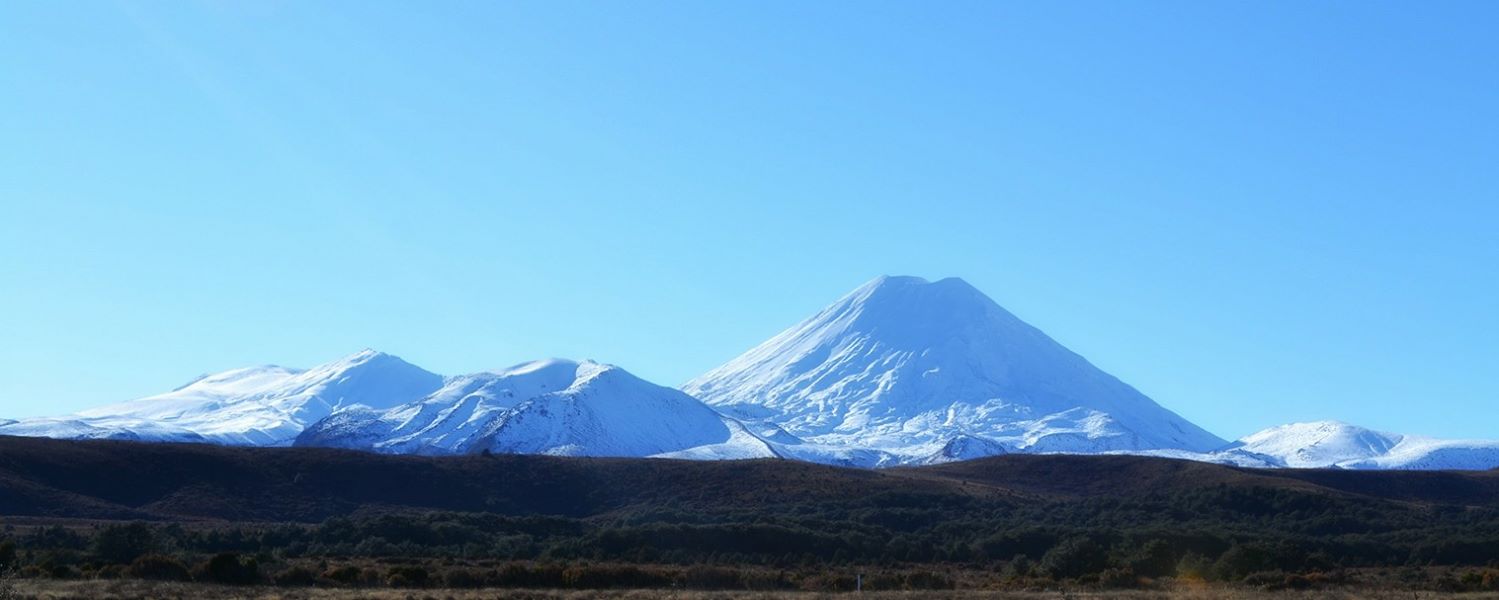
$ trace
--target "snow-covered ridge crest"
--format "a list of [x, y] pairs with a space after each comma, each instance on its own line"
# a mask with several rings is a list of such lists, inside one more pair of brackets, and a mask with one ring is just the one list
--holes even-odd
[[342, 447], [388, 453], [465, 454], [484, 451], [575, 456], [640, 456], [673, 455], [684, 457], [743, 458], [775, 456], [767, 443], [693, 398], [677, 390], [652, 384], [609, 364], [549, 359], [495, 371], [450, 378], [442, 388], [422, 399], [380, 412], [361, 408], [337, 412], [309, 427], [298, 439], [296, 445]]
[[428, 393], [440, 386], [443, 379], [391, 355], [368, 349], [310, 369], [294, 369], [270, 365], [238, 369], [203, 376], [169, 393], [86, 410], [71, 416], [23, 420], [0, 428], [0, 434], [79, 438], [93, 438], [204, 442], [234, 445], [288, 446], [306, 426], [341, 408], [356, 405], [383, 409]]
[[1450, 440], [1381, 432], [1337, 421], [1328, 420], [1284, 425], [1266, 429], [1242, 438], [1222, 451], [1208, 456], [1208, 460], [1231, 454], [1250, 454], [1267, 458], [1270, 466], [1304, 468], [1383, 469], [1488, 469], [1499, 465], [1499, 441], [1471, 440]]

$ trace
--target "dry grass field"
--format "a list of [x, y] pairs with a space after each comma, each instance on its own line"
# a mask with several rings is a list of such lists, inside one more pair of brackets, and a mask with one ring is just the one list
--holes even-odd
[[940, 599], [965, 600], [1251, 600], [1268, 599], [1317, 600], [1403, 600], [1444, 599], [1499, 600], [1499, 593], [1467, 593], [1459, 594], [1361, 589], [1300, 591], [1269, 591], [1224, 587], [1187, 588], [1165, 591], [1004, 591], [872, 592], [866, 593], [718, 592], [657, 590], [572, 591], [524, 590], [456, 590], [286, 589], [255, 587], [233, 587], [178, 583], [158, 583], [139, 581], [73, 581], [33, 580], [16, 582], [8, 597], [0, 595], [3, 600], [35, 599], [40, 600], [196, 600], [200, 599], [257, 600], [590, 600], [817, 600], [839, 598], [855, 598], [875, 600]]

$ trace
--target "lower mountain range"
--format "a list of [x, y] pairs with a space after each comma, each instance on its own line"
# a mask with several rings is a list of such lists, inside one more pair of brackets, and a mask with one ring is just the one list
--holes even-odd
[[1377, 432], [1333, 421], [1281, 425], [1230, 443], [1185, 420], [1028, 325], [959, 278], [929, 282], [915, 277], [880, 277], [747, 352], [676, 389], [647, 382], [615, 366], [588, 361], [542, 360], [493, 371], [444, 378], [388, 354], [367, 350], [306, 370], [264, 365], [203, 376], [171, 392], [58, 417], [0, 421], [0, 435], [205, 443], [238, 446], [322, 446], [395, 454], [443, 455], [489, 453], [702, 459], [784, 458], [838, 465], [874, 467], [940, 463], [1005, 454], [1140, 454], [1258, 467], [1330, 467], [1354, 469], [1487, 469], [1499, 466], [1499, 441], [1442, 440]]

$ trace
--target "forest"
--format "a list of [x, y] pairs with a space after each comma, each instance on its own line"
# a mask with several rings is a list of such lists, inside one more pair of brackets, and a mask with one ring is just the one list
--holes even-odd
[[1264, 471], [1141, 457], [1009, 456], [931, 467], [869, 471], [773, 460], [713, 463], [502, 456], [431, 459], [303, 449], [259, 449], [2, 439], [0, 447], [0, 568], [11, 581], [136, 580], [286, 587], [747, 590], [1022, 590], [1072, 586], [1087, 589], [1156, 589], [1193, 582], [1271, 589], [1371, 586], [1450, 591], [1499, 591], [1499, 473], [1375, 473], [1316, 471]]

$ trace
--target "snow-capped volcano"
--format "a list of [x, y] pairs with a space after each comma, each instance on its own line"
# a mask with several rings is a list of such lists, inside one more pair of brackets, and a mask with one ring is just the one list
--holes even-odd
[[206, 442], [235, 445], [289, 445], [305, 427], [340, 408], [358, 405], [383, 409], [427, 395], [442, 385], [442, 377], [419, 368], [392, 355], [367, 350], [309, 369], [293, 369], [277, 366], [249, 367], [203, 376], [171, 392], [83, 411], [66, 417], [26, 419], [0, 427], [0, 434], [74, 438], [98, 438]]
[[1229, 444], [1171, 412], [1028, 325], [961, 280], [881, 276], [809, 318], [677, 390], [647, 382], [611, 365], [547, 359], [500, 370], [444, 378], [384, 353], [367, 350], [310, 369], [258, 366], [205, 375], [171, 392], [51, 418], [0, 419], [0, 435], [118, 439], [268, 446], [329, 446], [389, 453], [452, 454], [479, 452], [589, 456], [667, 457], [704, 460], [767, 457], [866, 467], [940, 463], [1010, 453], [1138, 454], [1257, 467], [1323, 467], [1361, 469], [1489, 469], [1499, 465], [1499, 441], [1447, 440], [1378, 432], [1333, 421], [1276, 426]]
[[390, 453], [455, 454], [484, 452], [577, 456], [649, 456], [687, 452], [684, 456], [707, 458], [742, 458], [775, 456], [767, 444], [697, 400], [677, 390], [652, 384], [611, 365], [553, 359], [522, 364], [508, 369], [450, 378], [442, 388], [420, 400], [385, 410], [357, 407], [340, 411], [310, 426], [297, 440], [296, 445], [353, 448]]
[[1165, 448], [1204, 452], [1222, 446], [1224, 441], [1176, 415], [1015, 317], [964, 281], [954, 278], [931, 282], [916, 277], [881, 277], [864, 285], [808, 319], [685, 385], [683, 389], [731, 416], [744, 420], [774, 423], [809, 444], [875, 450], [900, 463], [964, 457], [1006, 449], [1025, 452], [1092, 452]]

